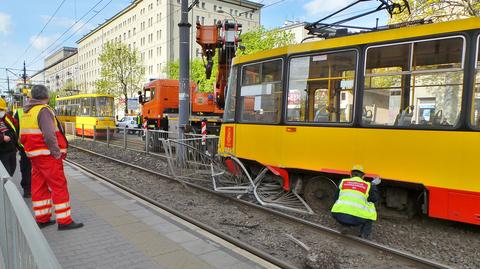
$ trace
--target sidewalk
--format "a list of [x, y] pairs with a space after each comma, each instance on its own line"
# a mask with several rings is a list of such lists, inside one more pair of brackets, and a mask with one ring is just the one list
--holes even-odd
[[[82, 229], [67, 231], [58, 231], [55, 224], [42, 230], [49, 242], [61, 265], [65, 268], [162, 268], [177, 269], [230, 268], [234, 269], [275, 268], [274, 266], [178, 218], [162, 210], [157, 209], [136, 200], [128, 194], [114, 187], [99, 182], [70, 166], [66, 164], [65, 168], [71, 196], [72, 214], [74, 219], [85, 224]], [[18, 187], [20, 175], [17, 168], [17, 173], [14, 178]], [[31, 199], [26, 200], [31, 206]]]

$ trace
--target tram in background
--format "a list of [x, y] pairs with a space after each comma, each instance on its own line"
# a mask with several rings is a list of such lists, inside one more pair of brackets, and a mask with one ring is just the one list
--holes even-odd
[[227, 92], [224, 123], [221, 128], [219, 151], [235, 155], [249, 165], [251, 171], [260, 171], [254, 167], [269, 165], [287, 172], [288, 178], [283, 177], [284, 189], [293, 189], [302, 195], [313, 208], [318, 204], [328, 205], [333, 202], [331, 196], [336, 187], [333, 183], [346, 176], [353, 164], [363, 164], [370, 176], [382, 176], [382, 205], [406, 211], [416, 206], [429, 216], [480, 225], [480, 179], [476, 170], [480, 143], [480, 17], [441, 23], [419, 25], [338, 37], [279, 48], [234, 59]]
[[94, 136], [94, 125], [96, 129], [95, 136], [99, 137], [106, 136], [108, 129], [115, 130], [114, 105], [114, 96], [101, 94], [81, 94], [73, 96], [56, 98], [56, 110], [59, 121], [63, 123], [68, 122], [75, 122], [75, 131], [77, 135]]

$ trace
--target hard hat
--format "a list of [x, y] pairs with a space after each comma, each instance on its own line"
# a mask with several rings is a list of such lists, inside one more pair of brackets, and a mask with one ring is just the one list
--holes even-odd
[[0, 110], [7, 110], [7, 105], [6, 101], [2, 98], [0, 98]]
[[362, 165], [359, 165], [357, 164], [353, 166], [351, 170], [352, 171], [358, 171], [364, 173], [364, 169]]

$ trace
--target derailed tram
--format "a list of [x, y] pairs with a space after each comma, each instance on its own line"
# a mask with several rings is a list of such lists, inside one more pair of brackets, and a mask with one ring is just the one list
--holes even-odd
[[411, 212], [417, 209], [432, 217], [476, 224], [480, 224], [480, 181], [476, 167], [480, 144], [480, 17], [449, 22], [421, 25], [334, 38], [284, 47], [264, 52], [234, 58], [227, 93], [225, 111], [218, 151], [238, 157], [253, 174], [259, 173], [261, 167], [266, 167], [280, 178], [283, 189], [297, 193], [314, 209], [329, 208], [337, 181], [346, 176], [353, 164], [363, 164], [369, 177], [380, 176], [383, 180], [381, 188], [384, 206]]

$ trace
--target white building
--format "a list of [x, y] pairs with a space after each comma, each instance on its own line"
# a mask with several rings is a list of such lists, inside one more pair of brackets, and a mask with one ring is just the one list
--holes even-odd
[[[131, 48], [138, 50], [145, 67], [145, 82], [153, 78], [166, 78], [164, 70], [167, 62], [179, 59], [179, 33], [178, 24], [180, 20], [180, 0], [135, 0], [127, 7], [77, 41], [78, 47], [79, 73], [79, 81], [80, 89], [85, 92], [93, 92], [95, 88], [95, 81], [99, 79], [101, 67], [99, 56], [105, 43], [111, 41], [120, 41], [126, 44]], [[219, 20], [235, 20], [242, 25], [244, 32], [260, 25], [260, 10], [263, 5], [243, 0], [200, 0], [189, 13], [191, 26], [191, 57], [200, 57], [201, 49], [195, 42], [196, 30], [195, 25], [198, 20], [201, 24], [212, 25]]]
[[32, 75], [30, 80], [32, 84], [43, 84], [48, 87], [51, 91], [56, 92], [63, 88], [69, 84], [73, 86], [76, 84], [78, 72], [77, 62], [78, 64], [77, 53], [77, 48], [64, 47], [45, 58], [44, 63], [45, 68]]
[[305, 27], [307, 23], [303, 22], [293, 21], [288, 21], [287, 19], [282, 27], [278, 28], [278, 30], [287, 32], [293, 34], [294, 38], [294, 43], [297, 44], [301, 43], [305, 38], [309, 36], [308, 32], [305, 28]]

